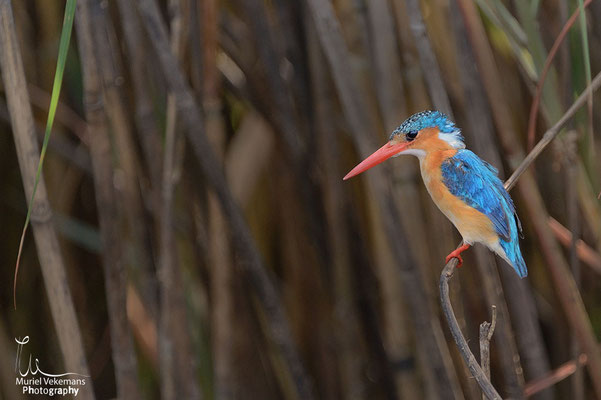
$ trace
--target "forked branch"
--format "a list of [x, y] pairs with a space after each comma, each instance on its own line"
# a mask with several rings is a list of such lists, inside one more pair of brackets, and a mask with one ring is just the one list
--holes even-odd
[[[492, 338], [496, 326], [497, 314], [497, 309], [495, 305], [492, 305], [492, 313], [491, 322], [486, 321], [480, 324], [479, 345], [480, 343], [480, 360], [481, 366], [484, 372], [486, 377], [490, 380], [490, 342]], [[483, 395], [483, 400], [487, 400], [484, 394]]]
[[451, 332], [460, 352], [466, 363], [473, 377], [477, 382], [482, 390], [484, 395], [489, 399], [498, 400], [502, 399], [488, 378], [471, 351], [467, 342], [461, 331], [451, 304], [449, 294], [449, 281], [453, 276], [458, 260], [453, 257], [445, 266], [442, 272], [440, 280], [440, 293], [443, 312], [448, 322]]
[[[502, 399], [495, 389], [470, 350], [466, 340], [461, 331], [450, 302], [448, 281], [452, 278], [457, 263], [457, 259], [453, 257], [445, 266], [442, 271], [440, 279], [440, 292], [442, 308], [452, 334], [460, 352], [470, 371], [482, 390], [484, 395], [490, 399]], [[577, 110], [586, 103], [588, 94], [598, 89], [601, 85], [601, 73], [599, 73], [555, 125], [545, 132], [543, 137], [518, 167], [504, 185], [508, 191], [516, 184], [517, 180], [532, 163], [558, 134], [564, 125], [573, 117]]]

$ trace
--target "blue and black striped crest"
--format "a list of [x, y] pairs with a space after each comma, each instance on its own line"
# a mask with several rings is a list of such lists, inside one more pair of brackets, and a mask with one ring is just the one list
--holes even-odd
[[463, 137], [459, 128], [444, 114], [438, 111], [427, 110], [414, 114], [408, 118], [397, 128], [391, 134], [390, 139], [399, 134], [406, 134], [412, 132], [418, 132], [424, 129], [437, 127], [441, 134], [441, 138], [447, 141], [455, 148], [462, 148], [466, 146], [463, 143]]

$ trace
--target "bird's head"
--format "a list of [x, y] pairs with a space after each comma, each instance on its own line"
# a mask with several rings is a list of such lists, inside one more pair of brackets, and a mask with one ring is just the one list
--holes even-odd
[[392, 132], [387, 143], [359, 164], [345, 176], [344, 180], [351, 178], [390, 158], [403, 154], [414, 155], [420, 158], [425, 156], [430, 151], [466, 148], [459, 128], [445, 115], [438, 111], [422, 111], [411, 116]]

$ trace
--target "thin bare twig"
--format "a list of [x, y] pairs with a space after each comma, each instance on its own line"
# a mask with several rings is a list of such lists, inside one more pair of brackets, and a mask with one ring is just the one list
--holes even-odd
[[587, 358], [586, 354], [580, 354], [576, 359], [566, 362], [551, 372], [547, 375], [528, 383], [525, 388], [524, 395], [526, 397], [530, 397], [563, 380], [575, 373], [578, 367], [585, 366], [587, 363]]
[[[529, 118], [527, 135], [528, 145], [528, 149], [532, 149], [533, 144], [534, 145], [537, 116], [538, 111], [543, 88], [547, 74], [558, 51], [561, 44], [579, 15], [581, 10], [579, 6], [565, 24], [555, 41], [548, 55], [537, 85], [535, 94], [530, 111]], [[593, 0], [585, 0], [583, 7], [588, 6]]]
[[[589, 266], [592, 270], [601, 275], [601, 255], [592, 248], [581, 239], [577, 239], [575, 244], [577, 253], [579, 258], [584, 264]], [[548, 223], [549, 227], [559, 241], [564, 247], [568, 248], [572, 245], [573, 237], [572, 232], [565, 227], [552, 217], [549, 217]]]
[[488, 399], [501, 400], [502, 398], [493, 386], [486, 374], [473, 355], [465, 338], [462, 334], [450, 301], [449, 292], [449, 281], [452, 277], [458, 261], [456, 258], [452, 258], [445, 266], [441, 274], [439, 287], [443, 312], [448, 322], [451, 332], [461, 354], [474, 378], [480, 386], [484, 394]]
[[517, 180], [548, 145], [559, 133], [562, 127], [573, 117], [577, 110], [583, 106], [587, 101], [589, 93], [597, 90], [601, 85], [601, 72], [599, 72], [592, 81], [590, 86], [585, 89], [578, 98], [559, 120], [555, 125], [546, 131], [542, 138], [527, 156], [505, 183], [505, 187], [509, 190], [514, 186]]
[[[440, 283], [441, 300], [444, 313], [454, 338], [465, 361], [484, 392], [493, 394], [494, 389], [473, 356], [461, 332], [450, 303], [448, 292], [448, 282], [453, 274], [453, 269], [457, 263], [457, 259], [453, 258], [445, 266], [441, 274]], [[587, 100], [587, 92], [596, 90], [601, 84], [601, 73], [599, 73], [591, 83], [557, 123], [550, 129], [545, 134], [541, 140], [523, 161], [509, 179], [503, 184], [508, 191], [516, 184], [517, 180], [542, 151], [557, 135], [562, 127]], [[584, 340], [585, 334], [579, 332], [581, 339], [586, 343], [587, 352], [599, 350], [591, 347], [587, 340]], [[559, 288], [567, 291], [571, 288], [565, 288]]]
[[[490, 342], [492, 338], [496, 325], [497, 317], [497, 309], [495, 305], [492, 305], [492, 313], [491, 322], [486, 321], [480, 324], [479, 338], [480, 350], [480, 360], [481, 366], [487, 378], [490, 380]], [[483, 395], [483, 400], [487, 400], [484, 394]]]

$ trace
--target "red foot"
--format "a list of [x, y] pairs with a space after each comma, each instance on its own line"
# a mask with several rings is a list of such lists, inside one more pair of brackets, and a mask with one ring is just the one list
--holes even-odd
[[471, 247], [469, 244], [463, 244], [462, 246], [453, 251], [448, 255], [446, 257], [446, 263], [447, 263], [453, 258], [457, 258], [458, 260], [457, 268], [461, 267], [462, 263], [463, 265], [463, 260], [460, 254], [464, 251]]

